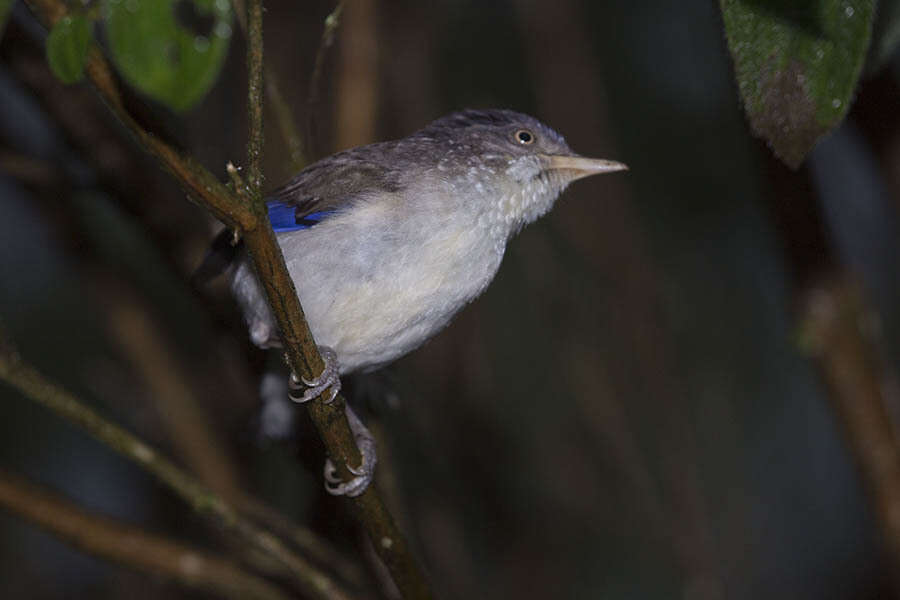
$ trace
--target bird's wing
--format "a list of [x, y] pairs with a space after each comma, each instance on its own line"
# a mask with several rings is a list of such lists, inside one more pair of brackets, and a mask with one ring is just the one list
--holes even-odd
[[[308, 228], [360, 200], [397, 192], [401, 189], [402, 171], [395, 166], [409, 161], [411, 149], [401, 142], [383, 142], [346, 151], [323, 159], [307, 167], [284, 185], [270, 193], [266, 198], [269, 218], [275, 232], [295, 231]], [[215, 277], [227, 270], [237, 254], [238, 248], [232, 241], [233, 234], [225, 229], [219, 236], [195, 274], [194, 281], [198, 284]]]
[[354, 149], [328, 157], [309, 166], [299, 173], [286, 184], [270, 193], [266, 200], [270, 220], [275, 231], [290, 231], [307, 228], [350, 205], [362, 197], [395, 192], [400, 189], [400, 173], [385, 156], [391, 153], [389, 142]]

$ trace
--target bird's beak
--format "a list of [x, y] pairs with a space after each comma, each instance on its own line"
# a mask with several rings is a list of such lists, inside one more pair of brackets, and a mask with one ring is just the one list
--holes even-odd
[[628, 170], [628, 166], [623, 163], [611, 160], [590, 158], [578, 156], [566, 155], [545, 155], [547, 168], [553, 170], [565, 171], [572, 181], [592, 175]]

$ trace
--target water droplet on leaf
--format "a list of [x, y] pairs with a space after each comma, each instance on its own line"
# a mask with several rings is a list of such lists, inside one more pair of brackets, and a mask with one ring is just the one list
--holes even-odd
[[224, 21], [220, 21], [216, 23], [214, 30], [215, 35], [221, 38], [226, 39], [230, 37], [232, 33], [232, 29], [230, 25]]

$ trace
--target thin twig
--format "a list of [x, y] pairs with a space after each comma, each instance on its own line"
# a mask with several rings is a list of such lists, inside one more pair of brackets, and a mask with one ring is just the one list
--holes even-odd
[[872, 309], [867, 307], [859, 287], [846, 278], [825, 280], [810, 289], [802, 306], [800, 340], [803, 349], [812, 355], [824, 381], [833, 407], [845, 427], [849, 445], [866, 484], [880, 524], [885, 543], [895, 564], [900, 560], [900, 443], [889, 408], [898, 390], [896, 377], [887, 366], [881, 353], [878, 337], [877, 317]]
[[255, 202], [261, 201], [262, 178], [261, 159], [263, 144], [263, 52], [262, 19], [263, 9], [261, 0], [249, 0], [247, 5], [248, 29], [247, 39], [248, 43], [247, 58], [248, 80], [248, 114], [249, 120], [248, 151], [248, 167], [249, 183], [252, 197]]
[[228, 454], [211, 429], [207, 418], [177, 360], [177, 355], [163, 333], [155, 326], [149, 313], [130, 292], [121, 292], [107, 307], [108, 330], [124, 357], [133, 367], [153, 398], [154, 409], [165, 423], [176, 454], [200, 480], [225, 498], [230, 500], [238, 496], [239, 486], [237, 472]]
[[292, 544], [300, 553], [332, 572], [340, 579], [356, 588], [363, 587], [363, 576], [359, 568], [327, 542], [308, 529], [291, 522], [288, 518], [241, 491], [235, 469], [204, 415], [188, 381], [173, 358], [173, 349], [152, 322], [151, 317], [130, 292], [118, 290], [116, 296], [125, 296], [108, 310], [110, 332], [150, 389], [160, 416], [166, 423], [175, 447], [191, 471], [240, 512]]
[[[304, 151], [304, 145], [298, 130], [292, 110], [286, 99], [276, 74], [268, 65], [264, 65], [264, 74], [266, 97], [274, 114], [278, 129], [288, 149], [289, 158], [288, 165], [291, 172], [299, 171], [307, 164], [308, 159]], [[241, 30], [247, 35], [247, 21], [246, 6], [243, 0], [231, 0]]]
[[344, 5], [344, 0], [340, 0], [333, 11], [328, 15], [324, 21], [324, 26], [322, 35], [315, 59], [314, 66], [311, 76], [307, 103], [310, 107], [319, 101], [319, 88], [325, 57], [334, 42], [336, 32], [340, 24], [340, 19]]
[[[251, 207], [243, 203], [215, 177], [190, 157], [184, 156], [163, 141], [147, 131], [130, 115], [124, 105], [116, 81], [109, 64], [96, 47], [90, 51], [85, 68], [88, 77], [108, 107], [136, 138], [139, 144], [149, 153], [158, 159], [163, 167], [173, 175], [193, 200], [207, 209], [218, 219], [232, 227], [243, 230], [257, 226], [258, 221]], [[66, 5], [59, 0], [27, 0], [27, 4], [43, 24], [49, 28], [69, 13]]]
[[320, 84], [325, 58], [334, 41], [336, 32], [340, 24], [340, 19], [344, 6], [344, 0], [340, 0], [333, 11], [326, 17], [320, 43], [318, 47], [310, 80], [307, 102], [307, 125], [306, 129], [307, 145], [311, 151], [314, 144], [314, 127], [316, 119], [320, 93]]
[[353, 4], [349, 6], [344, 19], [344, 38], [336, 70], [336, 86], [334, 147], [341, 150], [375, 142], [379, 90], [378, 69], [378, 40], [376, 0], [354, 0]]
[[237, 599], [252, 598], [262, 600], [287, 600], [288, 596], [268, 582], [243, 570], [238, 564], [118, 521], [88, 513], [75, 505], [8, 473], [0, 471], [0, 506], [32, 522], [83, 551], [98, 557], [147, 572], [173, 579], [191, 587]]
[[[124, 108], [116, 81], [107, 62], [95, 48], [90, 54], [86, 67], [88, 78], [113, 112], [151, 154], [157, 157], [176, 178], [188, 194], [226, 224], [241, 230], [255, 270], [265, 292], [270, 309], [279, 327], [281, 339], [289, 365], [294, 373], [308, 379], [316, 378], [323, 370], [324, 364], [308, 326], [293, 283], [262, 203], [247, 203], [237, 194], [229, 190], [199, 164], [181, 155], [143, 129]], [[362, 494], [351, 500], [357, 518], [365, 528], [378, 552], [405, 598], [430, 598], [430, 592], [406, 542], [373, 485]], [[320, 398], [305, 405], [341, 477], [348, 481], [352, 476], [347, 466], [361, 466], [361, 456], [345, 415], [343, 398], [339, 397], [329, 405]], [[59, 0], [27, 0], [28, 4], [45, 25], [50, 27], [67, 14], [67, 7]], [[266, 536], [283, 551], [277, 539]]]
[[[307, 369], [310, 355], [317, 359], [314, 373], [320, 373], [324, 367], [307, 324], [292, 280], [285, 265], [284, 258], [271, 227], [263, 226], [246, 233], [245, 242], [253, 258], [257, 274], [264, 288], [269, 305], [279, 325], [282, 340], [290, 366], [296, 371], [299, 364]], [[354, 499], [358, 519], [363, 523], [375, 547], [404, 596], [408, 598], [429, 598], [430, 592], [414, 560], [406, 541], [373, 485], [368, 487], [364, 493]], [[309, 413], [332, 458], [338, 465], [340, 475], [346, 479], [352, 477], [346, 465], [361, 466], [362, 459], [348, 426], [344, 409], [344, 399], [340, 396], [330, 404], [319, 401], [307, 403]], [[250, 0], [248, 27], [249, 54], [262, 53], [262, 27], [261, 0]], [[248, 57], [248, 65], [258, 72], [248, 74], [251, 82], [261, 80], [261, 62]], [[252, 124], [257, 110], [261, 113], [261, 98], [251, 92], [251, 102], [260, 106], [250, 108], [250, 121]], [[332, 32], [337, 25], [337, 18], [326, 22], [326, 28]], [[253, 4], [260, 4], [257, 17]], [[341, 8], [340, 4], [334, 13], [339, 16]], [[251, 136], [261, 135], [251, 130]]]
[[30, 365], [26, 364], [4, 340], [0, 339], [0, 379], [17, 389], [25, 396], [50, 410], [67, 421], [80, 427], [96, 439], [148, 471], [201, 514], [214, 518], [224, 527], [287, 567], [297, 582], [306, 592], [317, 598], [333, 600], [350, 598], [336, 582], [284, 546], [281, 541], [242, 517], [227, 503], [188, 474], [163, 457], [158, 452], [130, 433], [99, 415], [62, 387], [47, 379]]
[[281, 134], [287, 147], [289, 159], [288, 166], [291, 172], [296, 172], [305, 167], [309, 160], [304, 149], [304, 144], [299, 134], [292, 110], [276, 80], [272, 76], [272, 69], [266, 67], [265, 76], [266, 96], [274, 114], [278, 126], [278, 130]]
[[886, 359], [879, 332], [878, 316], [843, 263], [831, 236], [830, 227], [808, 170], [791, 171], [773, 156], [769, 156], [766, 172], [770, 175], [773, 189], [768, 196], [772, 201], [773, 216], [783, 238], [782, 243], [793, 282], [798, 310], [799, 341], [801, 348], [807, 351], [818, 370], [834, 411], [845, 430], [849, 450], [853, 453], [874, 510], [874, 514], [892, 569], [894, 588], [900, 589], [900, 527], [900, 440], [892, 414], [898, 392], [898, 376]]
[[252, 518], [283, 539], [289, 541], [305, 555], [311, 558], [318, 564], [325, 566], [343, 581], [355, 588], [362, 588], [366, 583], [366, 576], [358, 563], [351, 561], [329, 543], [307, 528], [299, 525], [283, 514], [251, 496], [239, 496], [234, 502], [236, 507], [244, 514]]

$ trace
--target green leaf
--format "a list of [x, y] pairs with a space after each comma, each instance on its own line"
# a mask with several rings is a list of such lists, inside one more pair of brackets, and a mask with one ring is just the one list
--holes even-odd
[[84, 78], [84, 70], [92, 37], [92, 21], [83, 15], [76, 15], [65, 16], [57, 22], [50, 32], [46, 44], [46, 54], [52, 72], [64, 83], [74, 83]]
[[734, 62], [738, 85], [752, 130], [767, 141], [775, 154], [791, 167], [797, 168], [820, 137], [838, 124], [849, 108], [870, 41], [875, 0], [720, 0], [729, 48]]
[[[110, 53], [118, 69], [130, 84], [147, 95], [177, 111], [183, 111], [193, 107], [204, 97], [215, 81], [225, 59], [232, 32], [232, 14], [230, 0], [105, 0], [105, 14]], [[185, 18], [176, 18], [176, 8], [179, 16], [189, 13]], [[190, 21], [183, 25], [180, 20]]]

